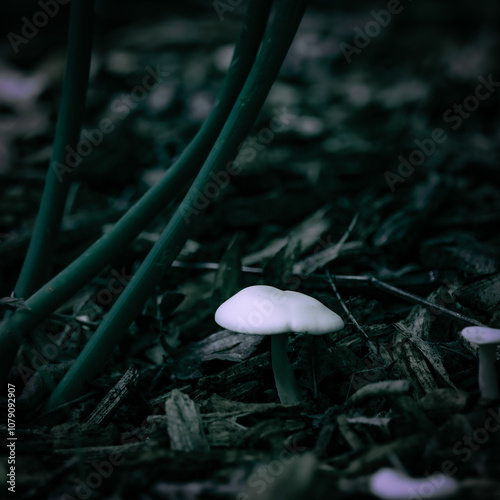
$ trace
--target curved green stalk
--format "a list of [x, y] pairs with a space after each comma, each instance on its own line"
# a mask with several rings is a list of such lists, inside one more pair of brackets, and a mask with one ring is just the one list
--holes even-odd
[[105, 234], [72, 263], [42, 287], [26, 301], [26, 305], [31, 310], [19, 310], [0, 326], [0, 376], [5, 380], [19, 346], [26, 335], [65, 302], [73, 294], [115, 258], [137, 235], [154, 216], [179, 194], [185, 185], [193, 176], [208, 154], [225, 122], [241, 90], [253, 64], [261, 42], [269, 14], [271, 2], [267, 0], [254, 0], [250, 3], [235, 50], [232, 61], [220, 90], [213, 110], [195, 137], [174, 165], [169, 168], [160, 182], [154, 186], [116, 223], [111, 231]]
[[29, 246], [14, 292], [16, 297], [27, 298], [46, 281], [58, 235], [69, 188], [74, 176], [74, 171], [61, 170], [60, 166], [64, 165], [68, 146], [74, 150], [77, 146], [84, 115], [91, 57], [93, 9], [94, 0], [72, 0], [70, 8], [68, 46], [65, 75], [59, 112], [56, 127], [53, 150], [38, 214]]
[[53, 392], [43, 411], [48, 412], [82, 393], [86, 381], [90, 380], [98, 373], [125, 332], [140, 311], [145, 301], [151, 293], [159, 277], [170, 266], [185, 242], [191, 229], [186, 214], [196, 214], [195, 221], [206, 207], [195, 209], [197, 200], [210, 181], [212, 175], [223, 172], [228, 162], [236, 157], [238, 146], [250, 131], [261, 107], [278, 73], [305, 10], [306, 0], [281, 0], [262, 48], [235, 105], [228, 118], [216, 143], [190, 189], [158, 240], [97, 330], [89, 341], [68, 372]]

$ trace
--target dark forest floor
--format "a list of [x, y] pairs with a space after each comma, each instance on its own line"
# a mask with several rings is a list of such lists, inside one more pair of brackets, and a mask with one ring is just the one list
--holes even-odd
[[[44, 376], [58, 381], [101, 321], [166, 224], [170, 209], [159, 215], [113, 265], [86, 286], [40, 328], [20, 354], [12, 377], [17, 389], [17, 497], [53, 500], [66, 498], [161, 499], [285, 499], [368, 498], [369, 476], [383, 467], [396, 467], [418, 478], [441, 471], [457, 479], [461, 489], [453, 498], [500, 498], [500, 444], [498, 400], [486, 403], [479, 398], [476, 349], [458, 334], [467, 323], [353, 279], [334, 279], [339, 294], [334, 293], [327, 272], [334, 276], [371, 276], [489, 326], [500, 328], [500, 273], [499, 72], [498, 63], [500, 7], [493, 2], [435, 1], [403, 2], [384, 28], [371, 12], [388, 8], [388, 3], [315, 2], [311, 5], [246, 146], [252, 154], [203, 217], [172, 268], [166, 270], [156, 290], [99, 377], [67, 411], [67, 423], [49, 427], [37, 424], [37, 412], [48, 396]], [[94, 135], [105, 116], [115, 125], [79, 164], [78, 180], [71, 192], [53, 270], [57, 272], [85, 250], [148, 189], [183, 150], [209, 113], [239, 29], [244, 2], [220, 19], [211, 2], [166, 3], [98, 2], [95, 43], [85, 128]], [[0, 48], [0, 297], [9, 296], [20, 269], [39, 203], [52, 144], [64, 66], [66, 7], [15, 54], [3, 36]], [[219, 328], [212, 317], [219, 304], [242, 287], [261, 282], [310, 294], [343, 316], [345, 329], [323, 337], [289, 336], [289, 355], [306, 396], [304, 405], [280, 406], [273, 381], [268, 338], [233, 334]], [[0, 21], [6, 32], [21, 31], [21, 16], [31, 17], [39, 6], [23, 1]], [[60, 343], [56, 354], [39, 355], [44, 337], [50, 333]], [[363, 397], [351, 397], [365, 385], [386, 381]], [[157, 83], [144, 91], [144, 79], [149, 73]], [[424, 487], [414, 498], [433, 498]], [[0, 472], [5, 477], [8, 461], [1, 457]], [[376, 35], [360, 40], [365, 27]]]

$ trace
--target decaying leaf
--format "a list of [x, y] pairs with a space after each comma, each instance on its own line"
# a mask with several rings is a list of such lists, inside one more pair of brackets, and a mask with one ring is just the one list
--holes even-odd
[[[443, 385], [450, 387], [454, 387], [443, 365], [440, 357], [433, 353], [426, 343], [417, 337], [400, 335], [395, 344], [395, 353], [397, 361], [397, 366], [402, 376], [412, 382], [414, 394], [417, 398], [421, 397], [425, 394], [434, 390]], [[405, 328], [399, 325], [400, 328]]]
[[241, 240], [236, 234], [229, 243], [223, 256], [220, 261], [218, 270], [215, 275], [212, 296], [212, 306], [214, 310], [222, 304], [226, 300], [238, 292], [241, 288], [241, 254], [242, 256]]
[[500, 273], [495, 275], [467, 284], [456, 291], [456, 295], [457, 301], [472, 310], [492, 317], [500, 308]]
[[267, 352], [253, 357], [241, 362], [214, 375], [207, 376], [200, 379], [197, 384], [198, 389], [209, 390], [216, 392], [230, 399], [240, 400], [244, 394], [239, 394], [242, 390], [248, 388], [245, 384], [249, 383], [257, 387], [258, 383], [255, 379], [255, 373], [262, 373], [265, 369], [270, 371], [271, 367], [270, 353]]
[[498, 259], [488, 247], [478, 241], [474, 236], [464, 233], [442, 236], [426, 241], [421, 248], [421, 258], [424, 264], [433, 267], [441, 267], [450, 269], [454, 269], [466, 277], [475, 277], [495, 273], [500, 270], [500, 265]]
[[190, 344], [179, 351], [179, 356], [175, 359], [173, 371], [176, 377], [182, 380], [187, 380], [202, 376], [202, 372], [200, 368], [203, 363], [213, 360], [240, 361], [247, 359], [255, 350], [262, 341], [265, 336], [253, 335], [237, 334], [228, 330], [222, 330], [211, 335], [200, 341]]
[[331, 220], [327, 215], [331, 209], [330, 205], [320, 209], [308, 218], [291, 230], [288, 235], [274, 239], [264, 248], [259, 251], [255, 252], [244, 257], [242, 263], [247, 266], [265, 261], [274, 255], [293, 238], [300, 245], [301, 251], [306, 251], [311, 247], [316, 244], [322, 234], [330, 228]]
[[426, 181], [416, 186], [412, 193], [412, 198], [401, 208], [390, 214], [381, 224], [373, 236], [373, 244], [377, 247], [382, 247], [395, 246], [407, 249], [414, 245], [417, 242], [425, 228], [423, 222], [428, 215], [439, 206], [443, 199], [445, 194], [443, 179], [439, 176], [435, 175], [431, 175]]
[[296, 285], [292, 278], [293, 266], [301, 252], [300, 244], [300, 240], [296, 238], [292, 238], [265, 264], [263, 275], [263, 282], [268, 285], [284, 290], [289, 288], [291, 284]]

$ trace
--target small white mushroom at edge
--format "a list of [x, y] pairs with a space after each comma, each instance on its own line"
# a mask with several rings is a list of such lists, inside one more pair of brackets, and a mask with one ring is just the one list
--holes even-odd
[[479, 377], [479, 388], [482, 397], [486, 399], [497, 399], [500, 397], [497, 373], [495, 368], [496, 354], [496, 348], [500, 341], [500, 330], [492, 328], [475, 326], [466, 328], [461, 331], [461, 335], [467, 340], [478, 346], [479, 362], [479, 367], [478, 371]]
[[433, 474], [423, 478], [413, 478], [399, 471], [389, 468], [382, 468], [371, 476], [369, 486], [369, 491], [378, 498], [385, 500], [405, 500], [415, 498], [440, 499], [448, 498], [456, 494], [459, 490], [459, 483], [453, 478], [440, 473]]

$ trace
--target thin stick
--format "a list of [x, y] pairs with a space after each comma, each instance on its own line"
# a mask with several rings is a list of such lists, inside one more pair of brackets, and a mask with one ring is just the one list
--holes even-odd
[[370, 349], [374, 355], [378, 357], [379, 353], [378, 352], [378, 348], [354, 317], [349, 310], [338, 292], [336, 287], [328, 270], [327, 269], [326, 274], [327, 280], [345, 312], [356, 327], [366, 338]]
[[[401, 289], [368, 275], [342, 275], [329, 273], [330, 277], [337, 282], [350, 283], [354, 283], [360, 285], [373, 286], [378, 289], [392, 294], [406, 301], [420, 305], [440, 311], [444, 315], [456, 320], [469, 324], [477, 326], [487, 326], [482, 323], [474, 319], [446, 308], [412, 293]], [[187, 263], [177, 260], [173, 262], [173, 267], [212, 270], [218, 269], [218, 263]], [[253, 274], [263, 274], [263, 268], [257, 267], [242, 266], [241, 271]], [[326, 274], [315, 273], [308, 275], [293, 275], [299, 278], [313, 278], [323, 280], [327, 277]]]
[[480, 322], [471, 318], [451, 310], [447, 309], [444, 307], [406, 291], [400, 289], [381, 281], [374, 277], [370, 276], [368, 278], [371, 284], [372, 284], [377, 288], [402, 298], [410, 302], [418, 304], [428, 308], [436, 309], [437, 310], [451, 318], [478, 326], [487, 326]]

